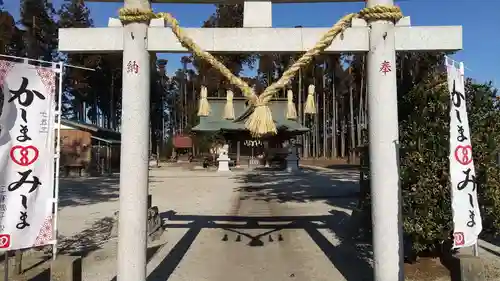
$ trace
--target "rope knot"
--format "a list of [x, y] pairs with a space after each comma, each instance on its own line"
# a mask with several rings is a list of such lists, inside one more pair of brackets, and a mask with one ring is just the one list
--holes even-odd
[[157, 17], [152, 10], [144, 10], [136, 8], [121, 8], [119, 11], [119, 19], [126, 23], [137, 22], [148, 21]]
[[372, 7], [362, 9], [359, 13], [359, 17], [367, 21], [367, 22], [379, 20], [384, 20], [396, 22], [402, 18], [403, 14], [401, 10], [398, 6], [377, 5]]

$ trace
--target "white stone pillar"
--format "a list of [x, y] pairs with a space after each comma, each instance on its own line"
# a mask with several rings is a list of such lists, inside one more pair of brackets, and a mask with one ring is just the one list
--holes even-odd
[[244, 1], [243, 27], [272, 27], [272, 1]]
[[[395, 42], [394, 23], [386, 21], [375, 21], [370, 23], [370, 50], [367, 57], [368, 69], [369, 136], [370, 158], [371, 184], [373, 232], [374, 258], [374, 281], [403, 281], [402, 229], [400, 208], [399, 164], [398, 153], [399, 140], [398, 123]], [[394, 5], [394, 0], [367, 0], [367, 7], [372, 7], [376, 5]]]
[[[150, 85], [150, 58], [147, 49], [147, 31], [149, 22], [140, 23], [131, 23], [124, 25], [123, 42], [124, 46], [123, 55], [123, 84], [121, 135], [120, 189], [119, 208], [119, 224], [117, 281], [146, 281], [147, 221], [149, 140]], [[146, 0], [125, 0], [125, 8], [134, 8], [149, 9], [151, 4]]]

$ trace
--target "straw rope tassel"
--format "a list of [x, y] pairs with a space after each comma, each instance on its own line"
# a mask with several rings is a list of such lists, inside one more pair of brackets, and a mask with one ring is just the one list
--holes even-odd
[[[276, 133], [276, 127], [274, 123], [270, 109], [267, 105], [271, 98], [289, 83], [297, 73], [299, 69], [303, 68], [310, 64], [315, 56], [319, 54], [328, 47], [337, 36], [345, 31], [351, 25], [351, 21], [355, 18], [360, 18], [369, 22], [376, 20], [384, 20], [396, 22], [404, 16], [398, 6], [378, 5], [376, 6], [362, 9], [359, 13], [352, 13], [343, 17], [322, 36], [319, 41], [300, 58], [296, 61], [285, 71], [280, 79], [270, 85], [259, 95], [244, 81], [232, 73], [227, 67], [211, 54], [203, 50], [189, 37], [185, 33], [179, 25], [178, 21], [169, 13], [159, 13], [155, 14], [151, 9], [145, 10], [130, 8], [121, 8], [119, 12], [119, 17], [124, 23], [139, 22], [147, 22], [152, 19], [157, 18], [163, 18], [182, 45], [191, 51], [196, 56], [206, 61], [221, 73], [233, 85], [237, 86], [251, 105], [242, 116], [247, 116], [251, 111], [251, 114], [245, 123], [246, 127], [254, 135], [258, 136], [269, 133]], [[199, 101], [201, 106], [202, 100]]]
[[201, 86], [200, 93], [200, 99], [199, 103], [198, 116], [208, 116], [210, 113], [211, 108], [207, 98], [208, 94], [207, 89], [205, 86]]
[[293, 101], [293, 93], [291, 89], [287, 90], [287, 107], [286, 118], [292, 120], [298, 119], [297, 118], [297, 113], [295, 105]]
[[224, 110], [224, 118], [229, 120], [233, 120], [235, 117], [233, 101], [234, 94], [231, 90], [227, 90], [226, 97], [226, 102]]
[[315, 93], [315, 87], [312, 83], [308, 88], [308, 93], [304, 109], [304, 113], [307, 114], [316, 114], [316, 107], [314, 99]]

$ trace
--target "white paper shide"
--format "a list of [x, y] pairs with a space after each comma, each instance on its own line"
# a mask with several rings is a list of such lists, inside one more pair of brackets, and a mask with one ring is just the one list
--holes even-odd
[[50, 68], [35, 67], [29, 64], [0, 61], [0, 86], [2, 91], [3, 101], [2, 112], [0, 120], [1, 127], [0, 138], [0, 200], [0, 251], [27, 248], [54, 243], [53, 238], [53, 217], [52, 213], [54, 178], [54, 109], [56, 73]]
[[474, 160], [473, 162], [471, 139], [467, 113], [465, 91], [464, 70], [463, 63], [457, 68], [452, 60], [446, 59], [447, 74], [450, 97], [450, 174], [452, 202], [452, 208], [454, 228], [454, 248], [459, 248], [471, 246], [476, 244], [478, 237], [482, 230], [482, 224], [477, 195], [477, 185], [475, 177]]

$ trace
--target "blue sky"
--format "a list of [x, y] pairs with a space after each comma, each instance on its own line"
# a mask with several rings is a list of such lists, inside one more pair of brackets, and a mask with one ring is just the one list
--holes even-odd
[[[402, 9], [406, 16], [411, 16], [412, 25], [463, 25], [463, 50], [452, 57], [456, 60], [464, 62], [466, 67], [466, 75], [475, 78], [480, 81], [492, 80], [496, 87], [500, 87], [500, 72], [497, 68], [500, 61], [500, 34], [497, 30], [500, 26], [500, 18], [497, 13], [500, 9], [500, 0], [402, 0], [396, 2]], [[344, 14], [359, 11], [365, 3], [315, 3], [311, 4], [273, 4], [273, 27], [292, 27], [298, 25], [306, 27], [325, 27], [333, 25]], [[191, 4], [153, 4], [154, 12], [168, 12], [174, 15], [184, 27], [199, 27], [215, 10], [214, 5]], [[108, 17], [117, 17], [117, 11], [124, 3], [107, 3], [85, 2], [91, 11], [91, 15], [97, 28], [107, 26]], [[166, 54], [161, 56], [169, 60], [168, 74], [181, 67], [179, 54]], [[19, 0], [5, 0], [3, 6], [15, 16], [19, 16]], [[64, 0], [52, 0], [53, 5], [58, 7]]]

